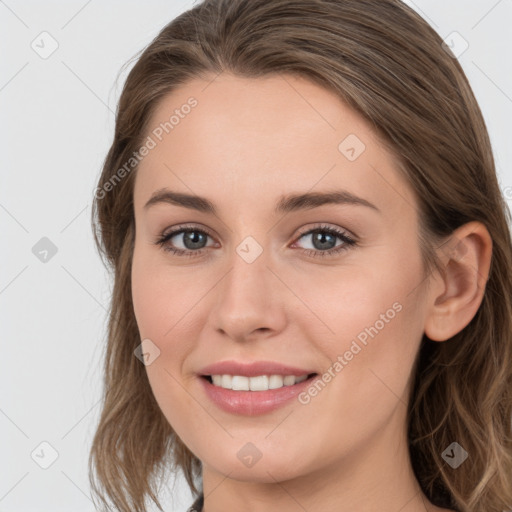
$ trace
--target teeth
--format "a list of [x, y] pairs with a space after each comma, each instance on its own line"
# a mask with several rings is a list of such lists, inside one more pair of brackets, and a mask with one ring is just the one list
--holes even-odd
[[286, 386], [290, 386], [302, 382], [307, 379], [308, 375], [304, 375], [297, 377], [292, 375], [288, 376], [274, 375], [269, 376], [265, 375], [251, 377], [235, 375], [235, 376], [225, 374], [223, 375], [212, 375], [211, 377], [214, 385], [228, 389], [249, 391], [265, 391], [271, 389], [277, 389]]

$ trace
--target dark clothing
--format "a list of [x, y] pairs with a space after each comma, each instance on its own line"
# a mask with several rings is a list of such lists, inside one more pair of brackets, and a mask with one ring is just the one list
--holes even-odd
[[201, 493], [194, 503], [192, 505], [187, 511], [188, 512], [201, 512], [203, 507], [204, 499], [204, 495]]

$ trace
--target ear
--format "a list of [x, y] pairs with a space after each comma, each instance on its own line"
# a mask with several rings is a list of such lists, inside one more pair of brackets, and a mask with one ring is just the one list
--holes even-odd
[[452, 337], [468, 325], [475, 315], [482, 301], [489, 273], [492, 253], [492, 240], [486, 228], [482, 223], [475, 221], [459, 227], [437, 250], [439, 256], [442, 263], [443, 275], [436, 274], [428, 293], [428, 307], [425, 319], [425, 333], [432, 341], [444, 341]]

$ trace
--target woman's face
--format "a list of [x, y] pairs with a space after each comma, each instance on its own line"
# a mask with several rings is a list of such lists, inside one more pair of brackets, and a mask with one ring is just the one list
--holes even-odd
[[[398, 174], [395, 160], [382, 146], [366, 121], [330, 92], [306, 80], [288, 76], [245, 80], [225, 73], [214, 79], [192, 81], [166, 97], [159, 105], [150, 122], [145, 154], [137, 172], [134, 193], [136, 233], [132, 272], [133, 302], [143, 347], [148, 354], [146, 370], [159, 407], [177, 434], [208, 470], [230, 475], [233, 479], [265, 482], [282, 481], [327, 468], [368, 464], [369, 471], [392, 464], [397, 453], [404, 453], [406, 407], [411, 370], [424, 330], [426, 314], [425, 284], [419, 249], [417, 203], [410, 188]], [[310, 380], [270, 391], [222, 390], [201, 376], [206, 366], [225, 361], [248, 363], [266, 361], [299, 369], [296, 375], [316, 373]], [[265, 378], [249, 380], [245, 368], [223, 368], [219, 374], [238, 375], [235, 387], [267, 385]], [[162, 188], [183, 196], [160, 201], [144, 206]], [[292, 370], [255, 368], [253, 375], [293, 374]], [[183, 227], [191, 230], [172, 235], [161, 247], [156, 240]], [[311, 200], [291, 198], [312, 194]], [[277, 387], [282, 383], [275, 377], [270, 379]], [[164, 248], [186, 251], [183, 255]]]

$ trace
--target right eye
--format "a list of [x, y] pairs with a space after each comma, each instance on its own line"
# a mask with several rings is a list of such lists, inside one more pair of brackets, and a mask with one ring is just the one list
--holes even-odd
[[[204, 245], [211, 236], [207, 231], [194, 227], [180, 227], [170, 232], [163, 234], [161, 234], [155, 242], [158, 245], [166, 252], [170, 252], [179, 256], [198, 256], [202, 254], [205, 247]], [[170, 243], [173, 238], [176, 238], [185, 248], [176, 247], [176, 243]]]

